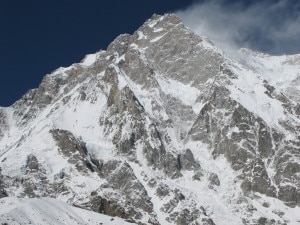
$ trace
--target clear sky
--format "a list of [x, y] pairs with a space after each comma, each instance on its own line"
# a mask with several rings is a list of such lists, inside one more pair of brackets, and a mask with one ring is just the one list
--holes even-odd
[[[156, 0], [112, 0], [108, 1], [92, 0], [1, 0], [0, 13], [0, 106], [9, 106], [23, 95], [27, 90], [38, 87], [44, 75], [49, 73], [59, 67], [78, 62], [87, 54], [93, 53], [101, 49], [105, 49], [114, 38], [123, 33], [133, 33], [147, 19], [154, 13], [161, 14], [169, 12], [175, 12], [182, 16], [189, 26], [197, 30], [203, 31], [205, 36], [222, 36], [221, 41], [234, 42], [240, 46], [244, 44], [251, 48], [272, 52], [272, 44], [263, 50], [264, 42], [270, 43], [262, 37], [269, 26], [276, 24], [286, 26], [280, 23], [297, 24], [289, 28], [291, 33], [285, 32], [289, 38], [293, 36], [299, 37], [300, 31], [298, 20], [300, 9], [300, 1], [288, 0], [263, 0], [259, 1], [249, 0], [242, 1], [232, 0], [164, 0], [160, 1]], [[227, 30], [232, 31], [246, 27], [243, 38], [238, 38], [233, 35], [240, 35], [240, 33], [229, 36], [221, 35], [211, 28], [216, 28], [224, 33], [225, 26], [222, 22], [233, 23], [237, 18], [250, 21], [258, 12], [260, 20], [254, 22], [263, 24], [262, 29], [259, 25], [255, 27], [251, 24], [239, 22], [237, 27], [230, 25]], [[267, 10], [267, 14], [263, 14], [258, 8], [273, 6], [280, 3], [285, 4], [281, 10]], [[287, 53], [292, 52], [289, 46], [277, 51]], [[284, 37], [277, 37], [283, 39], [282, 43], [286, 43]], [[243, 12], [247, 12], [246, 16], [242, 18]], [[264, 21], [274, 21], [271, 24]], [[298, 46], [292, 50], [298, 51]], [[204, 25], [199, 28], [198, 24]]]

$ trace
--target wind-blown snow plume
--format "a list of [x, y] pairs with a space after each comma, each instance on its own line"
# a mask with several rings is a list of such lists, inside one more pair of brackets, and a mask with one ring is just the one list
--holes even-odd
[[194, 4], [185, 10], [181, 10], [176, 12], [190, 28], [200, 35], [204, 35], [211, 39], [220, 47], [228, 51], [243, 47], [273, 54], [294, 54], [300, 52], [300, 45], [299, 41], [300, 31], [300, 2], [292, 0], [281, 0], [273, 1], [269, 0], [257, 1], [245, 1], [214, 0], [210, 1], [202, 1]]

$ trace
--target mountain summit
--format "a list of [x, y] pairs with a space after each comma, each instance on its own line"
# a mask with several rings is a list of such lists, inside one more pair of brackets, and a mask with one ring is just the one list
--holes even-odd
[[[66, 68], [60, 68], [45, 77], [37, 89], [31, 90], [9, 108], [0, 108], [0, 222], [14, 221], [18, 224], [25, 224], [29, 217], [18, 204], [26, 199], [16, 200], [12, 197], [33, 198], [27, 205], [34, 205], [39, 215], [45, 213], [44, 205], [53, 210], [64, 202], [76, 207], [124, 219], [119, 224], [128, 223], [162, 225], [172, 224], [181, 225], [297, 224], [300, 220], [300, 113], [299, 86], [294, 84], [300, 80], [300, 56], [270, 56], [254, 53], [249, 50], [242, 50], [240, 63], [231, 59], [208, 40], [197, 35], [187, 28], [176, 15], [168, 14], [162, 16], [154, 15], [141, 26], [133, 35], [123, 34], [116, 38], [107, 49], [85, 57], [83, 61]], [[16, 211], [2, 210], [4, 206], [14, 204], [22, 212], [23, 218], [18, 217]], [[52, 219], [48, 212], [45, 224], [66, 224], [58, 219]], [[88, 220], [74, 219], [80, 224], [95, 224]], [[31, 224], [38, 224], [37, 220], [31, 213]], [[68, 214], [66, 207], [62, 213], [75, 217], [74, 212]], [[285, 72], [291, 77], [276, 77]]]

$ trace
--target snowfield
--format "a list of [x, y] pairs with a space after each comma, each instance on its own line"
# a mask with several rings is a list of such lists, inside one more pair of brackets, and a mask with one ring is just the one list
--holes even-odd
[[119, 218], [111, 217], [101, 214], [89, 211], [71, 206], [59, 200], [55, 199], [48, 198], [34, 199], [22, 199], [10, 197], [0, 199], [0, 224], [19, 225], [31, 224], [34, 225], [79, 225], [128, 225], [134, 223], [129, 223]]

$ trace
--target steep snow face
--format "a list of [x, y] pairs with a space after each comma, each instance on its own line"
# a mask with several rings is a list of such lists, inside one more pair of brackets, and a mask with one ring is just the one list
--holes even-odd
[[237, 64], [232, 64], [231, 69], [234, 73], [239, 75], [237, 79], [233, 79], [231, 84], [227, 86], [231, 93], [231, 97], [235, 100], [243, 105], [246, 109], [255, 114], [264, 120], [269, 126], [280, 128], [280, 121], [285, 120], [287, 117], [286, 113], [281, 101], [275, 98], [271, 98], [267, 93], [268, 91], [264, 84], [263, 77], [249, 69], [243, 67]]
[[117, 225], [125, 225], [132, 224], [118, 218], [111, 217], [93, 212], [70, 206], [63, 202], [56, 199], [47, 198], [35, 199], [22, 199], [10, 197], [0, 199], [0, 220], [1, 224], [20, 225], [27, 224], [31, 224], [35, 225], [40, 224], [47, 224], [58, 225], [75, 224], [98, 225], [98, 224]]
[[[66, 68], [61, 68], [46, 76], [38, 88], [27, 93], [11, 107], [0, 109], [0, 197], [9, 196], [34, 198], [30, 200], [7, 199], [2, 204], [12, 201], [13, 209], [4, 212], [3, 216], [16, 219], [15, 210], [19, 211], [22, 204], [28, 204], [38, 211], [45, 209], [35, 208], [37, 202], [57, 216], [58, 211], [53, 208], [62, 204], [50, 199], [34, 199], [47, 196], [61, 200], [69, 204], [107, 215], [119, 217], [131, 222], [142, 224], [225, 224], [294, 224], [298, 221], [300, 194], [300, 139], [300, 111], [298, 99], [290, 96], [280, 84], [283, 78], [274, 79], [270, 77], [269, 62], [277, 61], [270, 56], [265, 62], [263, 57], [247, 53], [242, 64], [232, 60], [205, 38], [201, 38], [185, 27], [179, 18], [173, 15], [154, 15], [132, 35], [121, 35], [109, 45], [107, 50], [86, 56], [82, 62]], [[297, 56], [288, 56], [280, 64], [297, 68]], [[83, 221], [88, 224], [85, 219], [69, 212], [70, 208], [66, 207], [68, 218], [60, 217], [67, 221]], [[33, 211], [22, 211], [28, 218], [39, 222], [39, 218], [31, 217]]]
[[298, 103], [300, 100], [300, 55], [293, 55], [273, 56], [266, 54], [254, 52], [250, 50], [246, 49], [241, 49], [239, 53], [240, 53], [240, 61], [246, 66], [252, 70], [262, 75], [262, 76], [269, 84], [274, 86], [286, 94], [290, 98]]

